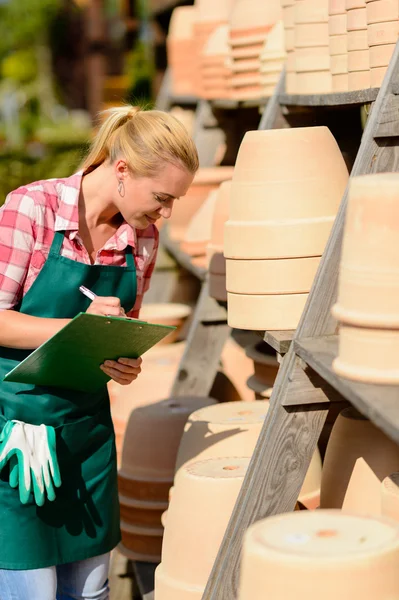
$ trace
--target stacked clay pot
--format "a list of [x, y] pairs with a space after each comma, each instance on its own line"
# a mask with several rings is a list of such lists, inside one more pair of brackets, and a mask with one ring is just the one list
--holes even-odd
[[253, 362], [254, 368], [254, 372], [247, 381], [248, 387], [255, 392], [255, 400], [270, 398], [275, 380], [278, 372], [279, 366], [275, 353], [273, 355], [266, 351], [270, 347], [262, 341], [251, 345], [246, 348], [246, 354]]
[[210, 38], [217, 28], [223, 25], [228, 25], [231, 13], [236, 0], [219, 0], [216, 3], [212, 0], [195, 0], [196, 18], [193, 28], [196, 60], [193, 61], [191, 56], [191, 69], [196, 72], [197, 86], [197, 95], [201, 97], [203, 95], [204, 85], [201, 68], [201, 60], [203, 52]]
[[230, 25], [230, 41], [233, 73], [232, 82], [232, 97], [239, 100], [243, 100], [262, 97], [262, 90], [260, 70], [261, 56], [265, 40], [277, 22], [281, 20], [281, 13], [280, 0], [270, 0], [266, 2], [262, 0], [236, 0], [231, 14]]
[[366, 0], [346, 0], [348, 41], [348, 87], [349, 91], [365, 89], [370, 87], [370, 72], [369, 49], [367, 31], [367, 17]]
[[209, 397], [180, 397], [171, 398], [145, 406], [141, 406], [133, 411], [128, 422], [123, 447], [121, 467], [118, 472], [119, 495], [122, 518], [121, 522], [122, 542], [119, 547], [120, 551], [132, 560], [142, 560], [150, 562], [159, 562], [163, 531], [160, 518], [167, 506], [169, 489], [173, 481], [175, 463], [178, 449], [185, 424], [189, 415], [199, 408], [217, 402]]
[[294, 42], [295, 46], [296, 94], [319, 94], [332, 92], [332, 83], [330, 65], [328, 11], [328, 0], [295, 0], [295, 35]]
[[[212, 221], [217, 197], [217, 189], [214, 189], [208, 196], [204, 202], [192, 217], [188, 225], [180, 246], [182, 251], [193, 257], [202, 258], [201, 262], [204, 267], [207, 265], [206, 252], [207, 246], [211, 238]], [[198, 264], [198, 259], [196, 264]]]
[[275, 600], [338, 600], [389, 600], [397, 597], [399, 588], [399, 529], [396, 523], [381, 518], [353, 515], [335, 510], [299, 511], [270, 517], [257, 522], [248, 529], [244, 539], [238, 600], [263, 600], [267, 598]]
[[295, 57], [295, 6], [296, 0], [281, 0], [282, 15], [284, 26], [284, 33], [286, 57], [286, 80], [285, 87], [288, 94], [296, 94], [296, 80]]
[[381, 512], [384, 517], [397, 521], [399, 521], [399, 472], [395, 472], [385, 478], [382, 483], [381, 490]]
[[223, 255], [223, 245], [224, 223], [228, 220], [231, 186], [231, 180], [222, 183], [217, 190], [217, 194], [212, 221], [211, 230], [211, 238], [207, 248], [207, 253], [209, 269], [209, 293], [211, 297], [221, 301], [227, 301], [226, 280], [226, 270], [225, 259]]
[[284, 29], [284, 24], [280, 19], [275, 25], [266, 38], [260, 58], [260, 68], [262, 92], [262, 96], [267, 97], [271, 96], [274, 92], [274, 88], [278, 82], [285, 60]]
[[361, 456], [356, 460], [345, 494], [342, 508], [345, 512], [349, 512], [359, 514], [379, 516], [382, 514], [381, 509], [381, 495], [382, 491], [381, 486], [382, 485], [380, 480], [373, 470]]
[[[372, 495], [373, 483], [373, 478], [366, 468], [367, 466], [380, 482], [388, 475], [398, 469], [399, 461], [399, 446], [389, 438], [379, 429], [375, 425], [351, 408], [348, 408], [341, 412], [336, 421], [331, 433], [324, 460], [322, 476], [320, 502], [321, 508], [342, 508], [350, 480], [356, 466], [356, 471], [362, 470], [365, 476], [359, 477], [359, 481], [363, 481], [358, 489], [359, 495], [366, 494]], [[361, 460], [360, 465], [355, 462], [361, 458], [366, 464], [365, 466]], [[370, 493], [367, 489], [367, 485], [371, 480]]]
[[168, 235], [172, 240], [181, 242], [183, 240], [187, 227], [195, 213], [196, 213], [207, 198], [210, 192], [218, 188], [223, 181], [231, 179], [234, 169], [233, 167], [221, 167], [204, 168], [200, 168], [194, 178], [193, 182], [188, 191], [185, 197], [174, 203], [172, 215], [168, 222]]
[[366, 0], [368, 38], [370, 69], [370, 83], [371, 87], [380, 87], [394, 50], [399, 36], [399, 3], [395, 1], [373, 0]]
[[174, 342], [178, 339], [187, 320], [191, 312], [191, 307], [185, 304], [175, 303], [146, 303], [142, 305], [140, 312], [140, 319], [149, 322], [156, 323], [161, 325], [177, 327], [176, 329], [163, 339], [159, 344], [169, 344]]
[[233, 327], [252, 330], [283, 330], [296, 329], [348, 179], [348, 172], [336, 141], [326, 127], [247, 131], [239, 150], [231, 186], [230, 216], [225, 225], [224, 252], [226, 259], [226, 278], [228, 297], [228, 322]]
[[229, 42], [229, 25], [225, 24], [220, 26], [212, 33], [204, 47], [200, 57], [201, 93], [201, 97], [208, 99], [229, 98], [231, 91], [232, 65], [231, 62]]
[[176, 480], [168, 512], [162, 549], [162, 560], [155, 573], [155, 597], [159, 600], [201, 600], [211, 570], [241, 487], [250, 459], [241, 457], [230, 457], [226, 458], [213, 458], [192, 463], [181, 469]]
[[167, 51], [168, 63], [171, 73], [171, 87], [174, 95], [194, 95], [196, 91], [195, 86], [195, 80], [192, 62], [195, 49], [195, 43], [193, 39], [193, 30], [196, 17], [196, 9], [192, 6], [182, 6], [174, 9], [171, 18], [167, 40]]
[[392, 384], [399, 383], [399, 288], [398, 284], [399, 268], [399, 255], [397, 243], [397, 226], [399, 214], [397, 199], [399, 191], [399, 173], [382, 173], [355, 177], [350, 183], [339, 278], [338, 300], [333, 309], [333, 315], [340, 321], [339, 340], [339, 353], [333, 364], [333, 369], [342, 376], [359, 381]]
[[347, 36], [347, 23], [346, 0], [329, 0], [329, 34], [330, 56], [330, 63], [332, 78], [332, 92], [348, 92], [348, 59]]

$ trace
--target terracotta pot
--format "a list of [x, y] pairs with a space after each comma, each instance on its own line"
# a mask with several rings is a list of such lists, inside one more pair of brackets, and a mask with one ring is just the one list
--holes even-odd
[[168, 233], [172, 240], [179, 241], [183, 239], [186, 229], [192, 217], [206, 199], [211, 191], [215, 189], [224, 181], [231, 179], [234, 169], [233, 167], [215, 167], [213, 168], [201, 168], [197, 173], [185, 197], [178, 202], [175, 202], [172, 215], [168, 223]]
[[394, 44], [398, 38], [399, 30], [399, 21], [398, 20], [382, 23], [377, 23], [369, 25], [367, 29], [368, 45], [371, 47], [377, 45], [390, 44]]
[[294, 43], [296, 48], [303, 48], [325, 46], [329, 44], [329, 33], [328, 22], [323, 23], [299, 24], [295, 25]]
[[254, 392], [254, 398], [256, 401], [261, 400], [269, 400], [271, 397], [273, 391], [273, 387], [269, 385], [258, 379], [255, 375], [251, 375], [246, 382], [249, 389]]
[[285, 330], [296, 329], [307, 299], [308, 294], [294, 294], [256, 295], [227, 293], [228, 309], [228, 324], [232, 327], [240, 329], [258, 330], [262, 331], [269, 330]]
[[325, 71], [330, 68], [330, 58], [329, 45], [326, 45], [315, 48], [297, 48], [295, 52], [296, 68], [297, 72]]
[[378, 68], [383, 67], [387, 67], [393, 54], [395, 48], [395, 44], [388, 44], [384, 45], [374, 46], [369, 49], [369, 53], [370, 69]]
[[394, 0], [374, 0], [373, 2], [369, 2], [366, 4], [367, 16], [367, 24], [390, 22], [388, 21], [397, 21], [399, 18], [399, 4]]
[[264, 346], [264, 342], [258, 342], [246, 348], [246, 356], [253, 361], [254, 373], [258, 380], [270, 387], [273, 386], [275, 380], [279, 369], [279, 364], [275, 356], [266, 353], [261, 350]]
[[368, 34], [367, 30], [361, 30], [357, 31], [352, 31], [347, 33], [347, 47], [348, 51], [365, 50], [369, 47], [368, 38]]
[[328, 4], [328, 0], [300, 0], [295, 3], [295, 23], [317, 23], [328, 22], [329, 17]]
[[399, 463], [399, 447], [380, 430], [369, 421], [352, 409], [345, 409], [338, 417], [333, 428], [327, 448], [323, 467], [321, 487], [321, 508], [341, 508], [356, 461], [361, 457], [380, 481], [395, 470]]
[[347, 53], [348, 43], [348, 38], [347, 34], [338, 35], [330, 36], [329, 42], [330, 48], [330, 55], [333, 56], [338, 55], [342, 55]]
[[370, 327], [399, 327], [399, 288], [397, 281], [399, 270], [399, 253], [395, 252], [397, 235], [397, 218], [399, 211], [396, 200], [399, 189], [399, 175], [395, 173], [385, 173], [356, 177], [351, 180], [340, 267], [338, 302], [333, 308], [333, 315], [341, 321], [349, 324]]
[[328, 8], [329, 12], [329, 16], [334, 15], [340, 14], [344, 14], [346, 11], [346, 0], [329, 0], [329, 4]]
[[231, 457], [210, 459], [193, 463], [181, 469], [176, 481], [168, 512], [162, 550], [162, 561], [156, 572], [155, 579], [155, 596], [161, 600], [173, 598], [177, 600], [189, 597], [201, 598], [246, 472], [250, 459]]
[[346, 0], [346, 10], [350, 10], [357, 9], [365, 8], [368, 1], [369, 0]]
[[396, 597], [399, 586], [399, 576], [397, 565], [399, 558], [399, 533], [395, 523], [375, 517], [371, 518], [330, 510], [300, 511], [274, 516], [257, 522], [248, 529], [244, 538], [242, 564], [238, 596], [239, 600], [262, 600], [266, 597], [281, 600], [292, 598], [296, 600], [350, 600], [354, 598], [365, 600], [388, 600]]
[[330, 16], [329, 21], [329, 35], [331, 36], [342, 35], [346, 36], [347, 30], [347, 17], [346, 13], [341, 14]]
[[193, 25], [198, 15], [195, 7], [191, 6], [181, 6], [174, 9], [170, 20], [168, 32], [168, 39], [191, 39], [193, 32]]
[[121, 527], [122, 543], [118, 545], [118, 550], [125, 556], [131, 560], [135, 560], [156, 563], [160, 562], [163, 536], [163, 528], [159, 527], [158, 529], [152, 528], [139, 527], [121, 521]]
[[348, 74], [348, 53], [345, 54], [335, 56], [331, 56], [331, 71], [332, 75]]
[[[157, 492], [173, 482], [174, 468], [177, 453], [186, 420], [191, 413], [199, 408], [216, 402], [213, 398], [184, 396], [177, 398], [170, 398], [148, 406], [142, 406], [133, 411], [127, 425], [122, 456], [122, 464], [119, 473], [119, 478], [125, 485], [121, 491], [122, 494], [139, 499], [143, 499], [143, 493], [139, 496], [135, 495], [135, 489], [139, 487], [137, 482], [152, 483]], [[148, 500], [162, 501], [167, 499], [158, 493], [149, 495]], [[126, 482], [132, 482], [132, 490], [128, 494], [126, 488]]]
[[347, 31], [350, 32], [350, 31], [363, 30], [367, 29], [367, 12], [365, 2], [364, 7], [351, 10], [348, 10], [347, 15]]
[[334, 75], [333, 73], [332, 78], [332, 91], [335, 92], [344, 92], [348, 91], [349, 87], [348, 80], [348, 74], [346, 73], [347, 74]]
[[381, 516], [381, 482], [370, 467], [363, 458], [358, 458], [355, 463], [348, 485], [345, 495], [342, 507], [343, 511], [359, 514], [377, 516]]
[[211, 238], [213, 216], [217, 197], [217, 188], [211, 192], [198, 210], [193, 216], [187, 227], [181, 246], [182, 251], [187, 253], [192, 256], [205, 254], [207, 245]]
[[383, 81], [387, 70], [387, 66], [383, 67], [382, 67], [370, 69], [370, 87], [381, 87]]
[[252, 44], [241, 46], [235, 47], [231, 49], [231, 55], [234, 60], [245, 59], [252, 59], [260, 56], [265, 42], [256, 44]]
[[209, 293], [210, 297], [211, 297], [224, 302], [227, 302], [226, 279], [226, 275], [210, 273], [209, 280]]
[[360, 327], [342, 324], [339, 331], [339, 352], [337, 357], [333, 362], [333, 370], [341, 376], [357, 381], [372, 383], [389, 384], [393, 385], [399, 383], [399, 365], [398, 361], [399, 343], [399, 331], [395, 330]]
[[247, 403], [243, 402], [227, 402], [198, 410], [191, 414], [186, 424], [179, 448], [176, 461], [176, 477], [181, 469], [194, 462], [211, 458], [220, 458], [228, 456], [251, 456], [263, 425], [269, 406], [268, 401]]
[[198, 20], [201, 22], [226, 21], [230, 18], [231, 12], [234, 6], [235, 0], [220, 0], [216, 3], [212, 0], [195, 0], [195, 7], [198, 13]]
[[381, 511], [383, 516], [399, 522], [399, 473], [395, 472], [386, 477], [383, 481], [381, 487]]
[[297, 94], [326, 94], [331, 92], [332, 88], [332, 76], [330, 71], [317, 71], [319, 72], [297, 73], [295, 82]]
[[370, 65], [369, 60], [369, 50], [363, 50], [357, 51], [348, 52], [348, 72], [360, 71], [364, 71], [368, 70]]
[[231, 14], [230, 21], [231, 34], [232, 38], [236, 36], [248, 35], [251, 30], [259, 30], [263, 31], [267, 34], [275, 23], [282, 19], [282, 12], [279, 0], [272, 0], [266, 3], [261, 0], [236, 0]]
[[119, 497], [121, 519], [126, 523], [140, 527], [160, 528], [162, 526], [161, 519], [162, 514], [166, 510], [168, 505], [167, 502], [154, 502], [138, 501], [137, 499], [126, 496], [120, 494]]
[[366, 71], [362, 71], [352, 72], [348, 73], [348, 87], [349, 91], [354, 91], [363, 89], [367, 89], [371, 87], [371, 74], [370, 70]]
[[[223, 252], [223, 243], [224, 225], [228, 218], [230, 201], [231, 187], [231, 180], [224, 182], [219, 186], [214, 206], [213, 217], [212, 215], [211, 231], [210, 244], [208, 244], [208, 257], [211, 258], [213, 251]], [[219, 272], [213, 270], [213, 272]]]
[[143, 303], [140, 313], [140, 318], [145, 321], [150, 322], [157, 323], [161, 325], [173, 326], [177, 328], [160, 342], [168, 344], [176, 341], [179, 337], [183, 327], [192, 310], [190, 306], [184, 304], [172, 303]]
[[[221, 356], [221, 364], [222, 370], [233, 386], [237, 394], [238, 399], [245, 401], [252, 400], [251, 395], [248, 390], [246, 384], [246, 380], [253, 371], [253, 365], [251, 359], [245, 355], [245, 349], [240, 346], [232, 336], [225, 343]], [[222, 401], [237, 399], [235, 398], [224, 397], [219, 399]]]

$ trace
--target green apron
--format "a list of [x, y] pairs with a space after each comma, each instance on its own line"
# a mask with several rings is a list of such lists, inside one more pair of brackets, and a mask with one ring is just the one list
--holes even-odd
[[[7, 420], [16, 419], [35, 425], [46, 424], [55, 427], [57, 439], [57, 453], [62, 481], [61, 487], [57, 489], [55, 502], [46, 501], [42, 508], [36, 505], [33, 498], [26, 506], [20, 503], [18, 490], [11, 488], [8, 482], [8, 468], [4, 468], [0, 476], [0, 569], [36, 569], [85, 559], [108, 552], [120, 542], [115, 440], [106, 385], [100, 392], [89, 393], [3, 381], [3, 376], [28, 355], [31, 351], [0, 347], [0, 431]], [[127, 313], [135, 303], [137, 285], [134, 258], [129, 246], [126, 251], [126, 267], [89, 265], [63, 257], [60, 253], [64, 237], [64, 232], [56, 232], [47, 260], [34, 283], [23, 298], [18, 310], [23, 313], [39, 317], [56, 318], [71, 318], [80, 312], [86, 311], [90, 302], [79, 290], [80, 285], [86, 286], [98, 295], [119, 297]]]

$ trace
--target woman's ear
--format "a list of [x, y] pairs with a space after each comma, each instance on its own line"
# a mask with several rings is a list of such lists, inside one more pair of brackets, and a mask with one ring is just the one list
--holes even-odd
[[116, 175], [119, 181], [127, 177], [129, 173], [128, 165], [124, 159], [119, 159], [115, 162], [114, 166], [116, 174]]

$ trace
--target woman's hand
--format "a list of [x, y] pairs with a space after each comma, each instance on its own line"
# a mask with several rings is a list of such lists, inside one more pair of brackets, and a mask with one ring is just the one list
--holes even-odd
[[86, 312], [90, 314], [100, 315], [105, 316], [125, 316], [125, 312], [121, 304], [120, 299], [116, 297], [107, 297], [97, 296], [91, 303]]
[[137, 378], [141, 371], [142, 358], [135, 359], [129, 358], [119, 358], [118, 361], [107, 360], [100, 366], [101, 370], [119, 384], [124, 385], [128, 385]]

